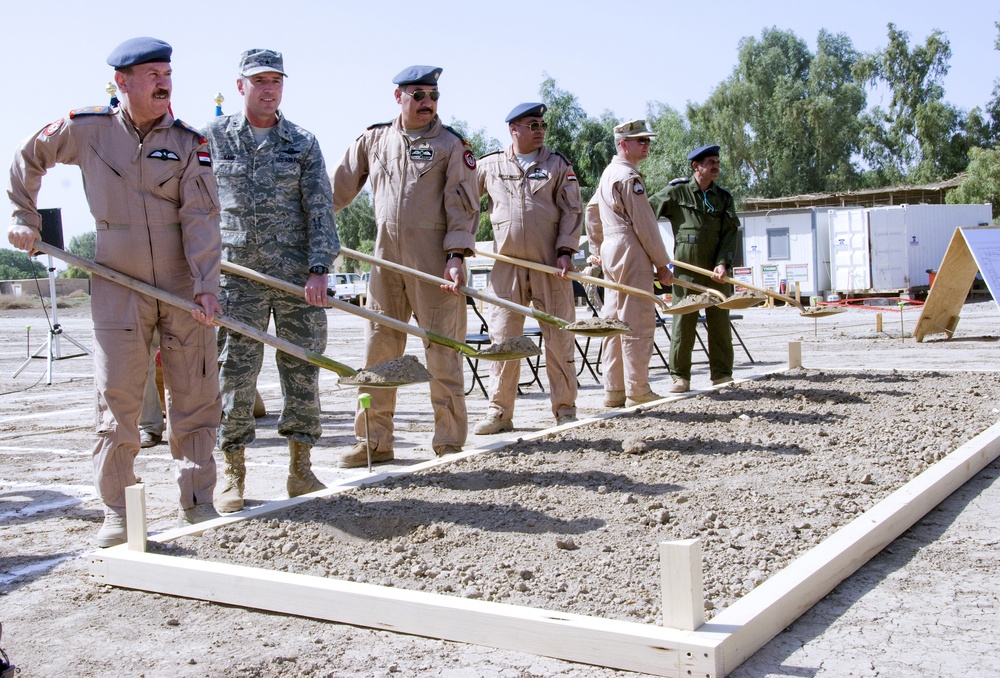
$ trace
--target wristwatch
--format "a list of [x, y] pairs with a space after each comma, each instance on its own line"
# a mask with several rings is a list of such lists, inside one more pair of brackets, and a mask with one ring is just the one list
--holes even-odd
[[464, 254], [456, 252], [452, 252], [447, 254], [445, 261], [457, 258], [464, 261]]
[[310, 273], [320, 275], [326, 275], [328, 272], [328, 267], [321, 265], [317, 265], [310, 268], [309, 271]]

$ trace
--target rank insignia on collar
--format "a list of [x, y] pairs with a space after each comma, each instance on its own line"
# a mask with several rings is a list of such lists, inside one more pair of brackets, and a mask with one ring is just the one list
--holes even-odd
[[205, 166], [211, 166], [212, 164], [210, 153], [203, 151], [199, 151], [197, 154], [198, 161], [200, 165]]
[[164, 160], [164, 161], [169, 160], [179, 161], [180, 159], [177, 154], [167, 149], [159, 149], [151, 152], [147, 157], [150, 158]]
[[636, 181], [633, 186], [633, 192], [638, 195], [644, 194], [645, 192], [644, 186], [640, 182]]
[[431, 147], [424, 147], [420, 148], [411, 148], [409, 152], [410, 159], [416, 161], [428, 161], [433, 159], [434, 155], [434, 149]]

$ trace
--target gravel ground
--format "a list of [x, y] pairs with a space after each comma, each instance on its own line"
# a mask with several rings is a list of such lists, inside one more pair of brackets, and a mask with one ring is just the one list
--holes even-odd
[[[956, 338], [906, 339], [917, 317], [906, 313], [901, 337], [897, 314], [888, 314], [883, 334], [874, 332], [874, 312], [857, 310], [814, 322], [787, 308], [745, 310], [737, 326], [756, 362], [737, 349], [737, 379], [782, 368], [788, 341], [801, 341], [806, 370], [740, 385], [548, 436], [543, 443], [472, 458], [456, 466], [311, 505], [307, 510], [364, 512], [327, 533], [306, 530], [306, 517], [271, 517], [261, 526], [276, 549], [270, 566], [325, 570], [336, 576], [436, 591], [551, 607], [562, 601], [614, 617], [655, 623], [658, 614], [654, 544], [665, 537], [702, 535], [706, 545], [706, 598], [718, 611], [797, 551], [901, 483], [950, 448], [997, 419], [996, 371], [1000, 366], [997, 306], [991, 301], [966, 305]], [[100, 505], [90, 485], [93, 385], [89, 358], [56, 361], [51, 386], [44, 385], [44, 361], [35, 361], [15, 380], [9, 376], [25, 360], [25, 325], [32, 325], [32, 351], [46, 322], [40, 311], [7, 312], [0, 319], [0, 610], [4, 647], [26, 675], [264, 676], [281, 675], [609, 676], [623, 673], [518, 653], [412, 637], [95, 585], [87, 576], [86, 554], [100, 521]], [[737, 670], [736, 676], [967, 675], [1000, 671], [1000, 644], [986, 631], [1000, 622], [993, 579], [1000, 557], [996, 528], [1000, 493], [995, 462]], [[248, 500], [254, 506], [282, 496], [288, 451], [274, 431], [279, 393], [271, 357], [258, 385], [272, 414], [260, 421], [258, 441], [248, 453]], [[329, 484], [363, 477], [365, 470], [337, 470], [335, 456], [350, 444], [355, 393], [323, 375], [324, 437], [313, 456], [318, 476]], [[432, 458], [426, 385], [400, 391], [396, 470]], [[162, 446], [142, 451], [136, 469], [147, 484], [147, 509], [152, 531], [172, 527], [177, 510], [169, 453]], [[515, 435], [475, 437], [467, 448], [552, 426], [547, 394], [530, 385], [518, 402]], [[360, 321], [331, 313], [329, 356], [360, 365]], [[185, 539], [174, 550], [201, 549], [238, 559], [245, 544], [217, 529], [200, 540]], [[532, 543], [533, 550], [490, 562], [474, 545], [482, 537]], [[583, 371], [579, 404], [581, 417], [601, 414], [602, 389]], [[89, 313], [72, 309], [59, 317], [63, 330], [89, 345]], [[469, 398], [470, 417], [481, 418], [487, 405], [477, 390]], [[653, 369], [652, 387], [666, 390], [666, 370]], [[692, 386], [707, 388], [707, 369], [698, 365]], [[743, 564], [719, 568], [718, 557]], [[318, 562], [293, 556], [313, 551]], [[831, 369], [850, 368], [844, 380]]]

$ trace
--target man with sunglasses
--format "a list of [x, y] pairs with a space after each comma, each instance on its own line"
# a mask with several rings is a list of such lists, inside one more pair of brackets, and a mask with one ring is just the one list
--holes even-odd
[[[264, 332], [273, 318], [277, 337], [322, 354], [327, 342], [326, 292], [328, 271], [340, 248], [333, 210], [332, 190], [321, 150], [314, 135], [285, 118], [280, 109], [286, 75], [281, 53], [267, 49], [250, 49], [240, 55], [237, 89], [243, 97], [243, 110], [232, 115], [215, 117], [207, 126], [206, 134], [214, 157], [222, 211], [221, 229], [224, 260], [303, 287], [305, 291], [297, 296], [237, 275], [223, 275], [221, 300], [226, 314]], [[244, 508], [245, 448], [255, 440], [255, 389], [264, 354], [263, 344], [238, 333], [219, 329], [223, 414], [218, 432], [218, 446], [224, 458], [224, 477], [214, 503], [221, 512], [233, 512]], [[318, 367], [278, 351], [276, 358], [283, 400], [277, 433], [287, 438], [290, 460], [286, 488], [290, 498], [325, 488], [311, 469], [311, 450], [321, 435]]]
[[[368, 308], [405, 322], [413, 315], [421, 328], [464, 341], [466, 334], [466, 298], [457, 291], [466, 281], [464, 257], [473, 253], [479, 218], [479, 200], [476, 184], [476, 158], [467, 142], [437, 117], [438, 80], [443, 69], [429, 66], [411, 66], [394, 77], [394, 96], [401, 113], [393, 121], [372, 125], [356, 139], [332, 174], [335, 206], [338, 211], [347, 206], [370, 180], [377, 228], [374, 256], [449, 280], [449, 284], [438, 287], [383, 268], [372, 268], [367, 302]], [[468, 434], [462, 355], [445, 347], [429, 344], [425, 349], [434, 419], [433, 451], [439, 456], [461, 451]], [[367, 426], [372, 462], [386, 462], [394, 459], [393, 437], [396, 394], [394, 389], [360, 389], [371, 395]], [[365, 368], [403, 356], [407, 335], [370, 321], [366, 331]], [[338, 465], [347, 468], [368, 465], [364, 409], [357, 409], [355, 427], [358, 443], [339, 458]]]
[[[721, 281], [734, 261], [739, 243], [739, 224], [732, 195], [715, 183], [720, 173], [719, 145], [697, 147], [688, 157], [694, 175], [690, 178], [676, 179], [651, 199], [656, 215], [670, 220], [675, 239], [674, 256], [677, 260], [714, 271], [711, 279], [685, 270], [676, 272], [680, 279], [711, 287], [728, 294], [732, 289]], [[732, 381], [734, 357], [729, 310], [712, 306], [705, 309], [708, 338], [710, 377], [714, 386]], [[695, 339], [697, 314], [674, 315], [669, 359], [671, 375], [674, 380], [670, 393], [683, 393], [690, 389], [692, 354]], [[689, 293], [686, 288], [674, 286], [672, 292], [675, 299], [682, 299]]]
[[[496, 262], [491, 273], [492, 292], [497, 296], [525, 306], [532, 302], [540, 311], [571, 320], [575, 319], [575, 307], [571, 282], [564, 274], [574, 269], [572, 258], [578, 248], [581, 229], [581, 202], [577, 178], [570, 163], [560, 154], [544, 146], [546, 105], [540, 103], [524, 103], [515, 107], [506, 117], [513, 143], [507, 149], [480, 158], [477, 169], [479, 194], [489, 196], [489, 209], [494, 231], [494, 251], [507, 256], [534, 261], [559, 268], [563, 279], [503, 262]], [[572, 334], [542, 323], [541, 327], [552, 411], [558, 425], [575, 421], [577, 388]], [[491, 362], [490, 406], [486, 416], [473, 430], [476, 435], [485, 435], [514, 430], [512, 420], [520, 368], [520, 361]], [[492, 311], [490, 334], [494, 344], [523, 334], [524, 316], [495, 306]]]
[[[592, 252], [599, 257], [605, 276], [612, 281], [653, 292], [654, 268], [656, 278], [663, 285], [669, 284], [672, 276], [668, 267], [670, 260], [662, 240], [637, 164], [648, 156], [651, 139], [656, 135], [648, 129], [645, 120], [633, 120], [614, 127], [617, 154], [603, 173], [597, 190], [587, 208], [587, 230]], [[605, 407], [619, 407], [649, 402], [662, 397], [652, 391], [648, 383], [649, 363], [653, 350], [655, 318], [652, 300], [622, 293], [607, 288], [602, 316], [622, 320], [632, 328], [629, 334], [606, 337], [603, 344]]]

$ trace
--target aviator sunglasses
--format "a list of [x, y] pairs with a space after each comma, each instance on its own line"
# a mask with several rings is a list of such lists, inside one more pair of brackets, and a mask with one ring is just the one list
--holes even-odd
[[440, 91], [436, 90], [424, 90], [416, 90], [412, 93], [404, 90], [400, 90], [405, 94], [411, 96], [416, 102], [422, 101], [425, 97], [429, 96], [432, 101], [437, 101], [440, 96]]

